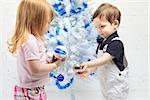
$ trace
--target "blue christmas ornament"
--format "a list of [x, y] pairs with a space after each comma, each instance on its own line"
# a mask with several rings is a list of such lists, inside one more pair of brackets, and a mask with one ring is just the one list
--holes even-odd
[[50, 73], [50, 77], [54, 77], [52, 78], [56, 79], [55, 85], [56, 85], [58, 89], [63, 90], [68, 88], [73, 84], [74, 78], [72, 76], [69, 81], [68, 79], [68, 82], [64, 84], [62, 84], [63, 80], [64, 80], [64, 76], [61, 74], [60, 74], [57, 76], [56, 77], [54, 73]]
[[56, 35], [59, 35], [60, 29], [61, 28], [57, 26], [56, 29]]
[[65, 9], [64, 4], [63, 5], [60, 1], [59, 3], [55, 3], [53, 6], [56, 11], [62, 16], [62, 15], [66, 14], [66, 13]]
[[68, 52], [67, 48], [61, 45], [60, 45], [56, 47], [54, 51], [54, 55], [58, 55], [62, 57], [63, 58], [67, 57], [68, 56]]
[[64, 76], [61, 74], [60, 73], [57, 77], [57, 79], [60, 83], [61, 82], [64, 80]]

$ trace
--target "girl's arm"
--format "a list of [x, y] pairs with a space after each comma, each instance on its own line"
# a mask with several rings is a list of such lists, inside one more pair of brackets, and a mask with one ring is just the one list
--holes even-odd
[[61, 61], [59, 60], [54, 63], [44, 64], [40, 63], [40, 61], [38, 60], [31, 60], [27, 61], [27, 63], [32, 74], [33, 75], [43, 75], [53, 71], [55, 69], [59, 66]]

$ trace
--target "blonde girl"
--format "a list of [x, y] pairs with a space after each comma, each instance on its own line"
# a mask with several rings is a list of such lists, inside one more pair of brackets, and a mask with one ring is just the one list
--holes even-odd
[[44, 85], [45, 85], [48, 79], [48, 73], [52, 71], [58, 67], [61, 63], [60, 59], [56, 62], [47, 64], [46, 62], [45, 47], [44, 49], [43, 36], [44, 34], [47, 30], [51, 21], [53, 20], [54, 15], [52, 7], [46, 0], [22, 0], [19, 6], [17, 11], [15, 31], [10, 43], [9, 44], [9, 49], [11, 53], [16, 55], [17, 57], [17, 65], [18, 79], [17, 83], [14, 88], [14, 100], [46, 100], [46, 94], [44, 89]]

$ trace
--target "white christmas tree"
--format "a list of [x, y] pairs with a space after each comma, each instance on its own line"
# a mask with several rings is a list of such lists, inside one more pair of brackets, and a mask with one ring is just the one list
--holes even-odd
[[61, 45], [67, 48], [68, 53], [67, 58], [64, 64], [52, 73], [51, 72], [50, 76], [55, 78], [56, 80], [56, 84], [59, 89], [65, 89], [69, 87], [73, 81], [74, 75], [72, 70], [72, 66], [75, 64], [77, 64], [94, 59], [95, 59], [96, 55], [95, 51], [97, 46], [96, 41], [97, 33], [95, 28], [92, 22], [92, 13], [90, 8], [89, 10], [89, 7], [87, 3], [87, 0], [49, 0], [49, 1], [53, 6], [57, 15], [51, 24], [48, 32], [46, 35], [47, 42], [46, 47], [47, 45], [47, 51], [51, 53], [51, 55], [52, 55], [56, 47], [56, 46]]

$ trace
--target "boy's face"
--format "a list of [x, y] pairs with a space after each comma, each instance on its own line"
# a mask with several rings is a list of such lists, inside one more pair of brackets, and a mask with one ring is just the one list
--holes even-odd
[[107, 38], [113, 33], [117, 30], [118, 24], [117, 25], [114, 23], [112, 23], [112, 24], [105, 19], [103, 18], [104, 19], [100, 19], [99, 17], [95, 17], [97, 18], [94, 18], [93, 22], [94, 22], [96, 28], [100, 36], [106, 39]]

